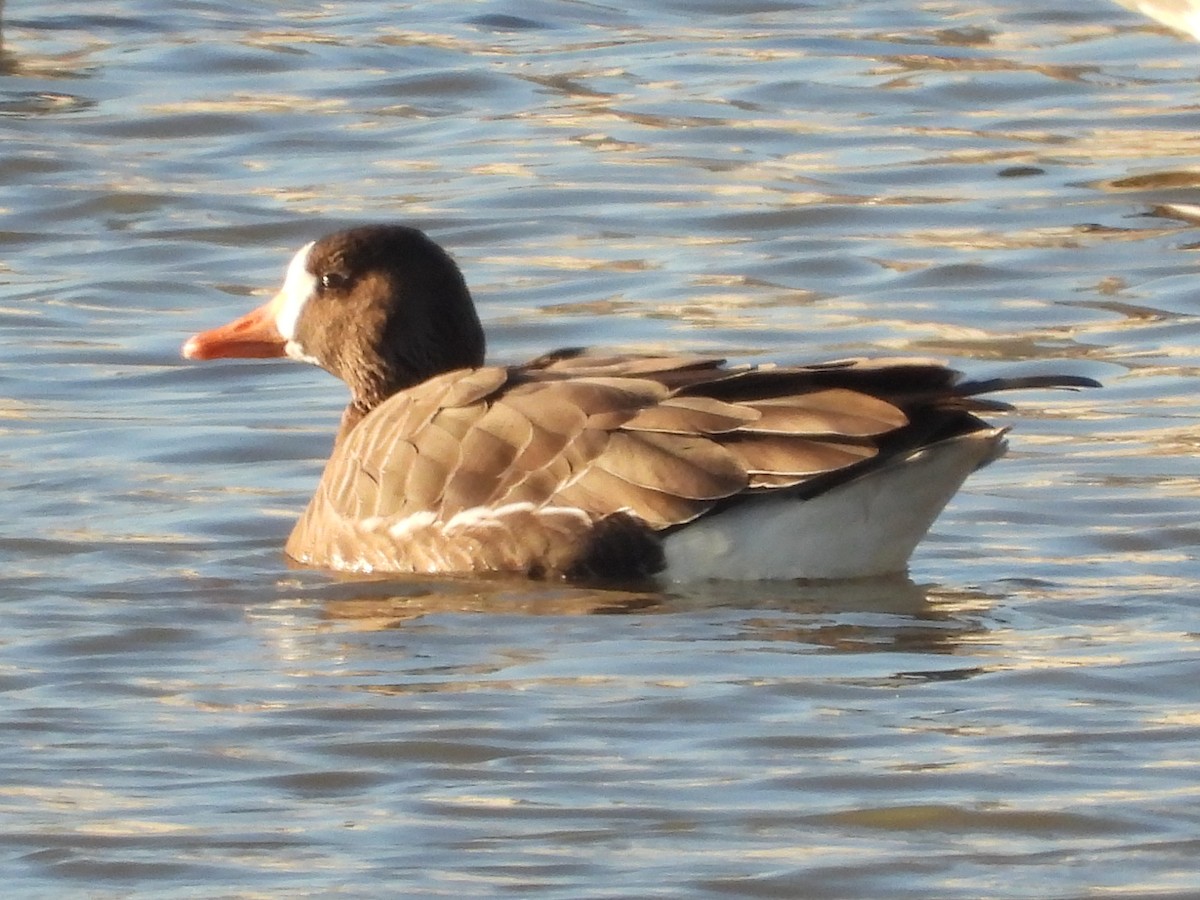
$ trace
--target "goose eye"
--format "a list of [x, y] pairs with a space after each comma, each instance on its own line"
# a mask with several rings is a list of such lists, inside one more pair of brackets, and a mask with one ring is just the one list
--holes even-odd
[[321, 290], [339, 290], [346, 287], [349, 282], [348, 277], [341, 273], [337, 272], [328, 272], [320, 275], [319, 282]]

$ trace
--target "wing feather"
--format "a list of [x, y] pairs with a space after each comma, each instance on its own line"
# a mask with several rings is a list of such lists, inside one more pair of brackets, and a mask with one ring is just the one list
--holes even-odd
[[496, 403], [489, 406], [476, 404], [469, 408], [475, 411], [469, 426], [460, 438], [460, 464], [451, 474], [442, 498], [441, 514], [447, 517], [465, 509], [488, 505], [503, 492], [516, 475], [513, 468], [515, 462], [532, 440], [533, 430], [529, 420], [503, 404]]
[[745, 406], [759, 413], [761, 418], [742, 427], [746, 431], [781, 434], [824, 434], [848, 437], [872, 437], [903, 426], [909, 421], [903, 411], [891, 403], [863, 393], [841, 388], [831, 388], [806, 393], [746, 402]]
[[[617, 432], [613, 434], [594, 465], [628, 484], [683, 498], [695, 500], [717, 500], [738, 492], [747, 486], [746, 470], [735, 457], [719, 444], [705, 437], [686, 435]], [[640, 515], [636, 503], [621, 503], [619, 508], [627, 508]]]
[[461, 460], [461, 444], [450, 431], [443, 428], [434, 420], [413, 437], [412, 442], [416, 452], [407, 472], [396, 472], [397, 479], [403, 478], [403, 491], [399, 494], [380, 495], [381, 500], [386, 499], [391, 504], [381, 504], [377, 515], [409, 514], [420, 511], [438, 509], [451, 475], [458, 467]]
[[826, 473], [860, 462], [875, 455], [877, 451], [869, 445], [825, 441], [793, 436], [767, 435], [754, 435], [727, 443], [725, 449], [750, 473], [756, 475], [774, 475], [803, 477]]
[[693, 520], [711, 506], [711, 502], [691, 499], [657, 491], [630, 483], [620, 477], [594, 467], [587, 473], [587, 477], [569, 483], [556, 494], [556, 500], [565, 505], [574, 505], [584, 509], [597, 510], [602, 517], [625, 511], [632, 514], [656, 530]]
[[644, 408], [623, 424], [624, 429], [686, 435], [691, 434], [718, 434], [749, 427], [762, 418], [762, 413], [748, 405], [730, 404], [704, 396], [672, 396], [655, 405]]

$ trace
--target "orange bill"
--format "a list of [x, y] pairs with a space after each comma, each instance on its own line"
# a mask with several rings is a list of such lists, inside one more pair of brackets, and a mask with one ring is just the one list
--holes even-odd
[[222, 358], [272, 358], [285, 356], [286, 339], [279, 331], [276, 322], [276, 313], [282, 298], [276, 297], [268, 303], [225, 325], [196, 334], [187, 340], [182, 348], [182, 354], [185, 358], [195, 360], [208, 360]]

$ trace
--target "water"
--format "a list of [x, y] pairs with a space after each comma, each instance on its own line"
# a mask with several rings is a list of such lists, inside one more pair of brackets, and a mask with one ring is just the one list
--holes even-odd
[[[5, 514], [0, 521], [0, 867], [10, 896], [961, 897], [1194, 896], [1200, 881], [1196, 620], [1200, 422], [1196, 268], [1200, 162], [1197, 47], [1113, 5], [933, 2], [670, 2], [641, 8], [554, 0], [520, 3], [67, 2], [7, 6], [0, 68], [0, 480]], [[242, 312], [272, 290], [297, 246], [335, 227], [390, 218], [420, 225], [455, 252], [474, 288], [497, 360], [574, 344], [717, 352], [745, 361], [887, 354], [938, 355], [974, 373], [1064, 370], [1104, 379], [1103, 392], [1022, 395], [1009, 457], [973, 478], [914, 557], [910, 577], [861, 584], [716, 586], [634, 593], [508, 582], [352, 582], [289, 567], [279, 551], [321, 468], [345, 393], [318, 370], [279, 363], [184, 364], [181, 339]]]

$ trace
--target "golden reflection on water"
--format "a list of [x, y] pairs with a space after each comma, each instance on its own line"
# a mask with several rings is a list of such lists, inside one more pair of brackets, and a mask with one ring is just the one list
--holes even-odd
[[482, 591], [465, 584], [462, 591], [436, 591], [403, 596], [370, 596], [328, 600], [322, 604], [322, 616], [325, 621], [359, 630], [373, 630], [399, 627], [407, 622], [432, 615], [451, 613], [473, 613], [493, 615], [569, 616], [608, 614], [643, 613], [664, 609], [667, 599], [652, 593], [562, 588], [545, 590], [530, 590], [529, 586], [498, 588], [494, 591]]
[[[363, 630], [394, 628], [424, 617], [451, 614], [518, 616], [564, 616], [669, 614], [721, 608], [786, 612], [787, 619], [747, 617], [744, 626], [747, 639], [799, 641], [846, 649], [866, 635], [882, 633], [893, 625], [850, 627], [845, 632], [824, 622], [829, 616], [859, 612], [899, 622], [914, 618], [925, 624], [897, 640], [930, 641], [929, 650], [953, 637], [958, 628], [942, 629], [953, 618], [951, 601], [962, 602], [968, 595], [938, 595], [936, 604], [930, 604], [930, 590], [901, 575], [850, 582], [714, 583], [689, 587], [686, 593], [676, 593], [670, 585], [647, 585], [644, 589], [594, 588], [499, 578], [492, 581], [443, 579], [432, 583], [419, 580], [347, 580], [324, 587], [313, 600], [320, 604], [322, 622]], [[795, 625], [795, 616], [812, 617], [812, 628]], [[323, 593], [337, 594], [321, 599]]]
[[[894, 55], [881, 57], [883, 64], [878, 69], [870, 70], [870, 74], [887, 77], [897, 73], [986, 72], [1028, 72], [1063, 81], [1080, 81], [1099, 72], [1096, 66], [1073, 66], [1025, 64], [999, 57], [944, 57], [926, 54]], [[888, 89], [900, 88], [910, 89], [920, 82], [906, 75], [883, 83], [881, 87]]]
[[289, 111], [301, 106], [312, 112], [328, 114], [343, 110], [349, 105], [344, 99], [317, 99], [310, 96], [280, 94], [272, 95], [257, 93], [225, 96], [218, 99], [212, 98], [185, 100], [149, 105], [145, 111], [155, 115], [175, 115], [276, 113]]

